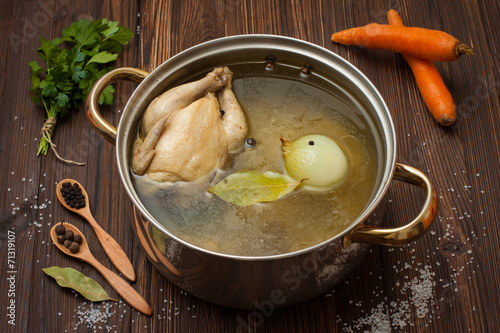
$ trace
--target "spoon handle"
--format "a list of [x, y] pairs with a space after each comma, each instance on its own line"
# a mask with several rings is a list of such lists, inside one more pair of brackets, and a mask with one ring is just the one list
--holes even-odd
[[92, 256], [91, 258], [86, 258], [87, 262], [94, 266], [102, 275], [115, 290], [127, 303], [138, 311], [146, 315], [151, 316], [152, 314], [152, 309], [144, 298], [133, 288], [124, 280], [116, 274], [104, 266]]
[[109, 235], [94, 219], [91, 214], [85, 214], [84, 218], [86, 218], [93, 228], [101, 244], [107, 255], [115, 267], [119, 271], [129, 280], [133, 282], [136, 278], [135, 272], [131, 262], [124, 251], [114, 238]]

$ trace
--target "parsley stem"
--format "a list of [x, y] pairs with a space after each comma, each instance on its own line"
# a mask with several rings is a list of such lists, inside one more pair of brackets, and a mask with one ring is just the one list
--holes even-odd
[[[48, 151], [49, 147], [49, 144], [46, 139], [42, 136], [39, 146], [37, 154], [38, 155], [43, 154], [41, 155], [46, 155]], [[42, 102], [47, 113], [48, 118], [56, 118], [57, 116], [57, 111], [53, 104], [54, 103], [51, 103], [51, 107], [47, 109], [47, 105], [44, 98], [42, 98]], [[51, 139], [52, 135], [52, 132], [47, 132], [46, 135], [48, 135]]]

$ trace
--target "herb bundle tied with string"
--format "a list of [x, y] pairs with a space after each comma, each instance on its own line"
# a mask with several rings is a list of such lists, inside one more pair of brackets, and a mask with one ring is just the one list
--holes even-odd
[[[33, 102], [43, 104], [48, 117], [43, 126], [41, 132], [42, 137], [37, 155], [46, 155], [50, 146], [59, 159], [67, 163], [80, 165], [84, 164], [61, 158], [55, 148], [52, 138], [58, 117], [62, 117], [72, 110], [78, 109], [79, 104], [85, 100], [94, 83], [113, 68], [108, 65], [116, 60], [124, 45], [128, 44], [133, 34], [126, 26], [119, 26], [118, 22], [105, 19], [91, 20], [83, 19], [75, 22], [69, 27], [62, 31], [62, 37], [51, 40], [47, 40], [41, 37], [42, 46], [36, 50], [46, 64], [46, 68], [41, 67], [36, 60], [29, 63], [32, 72], [30, 77], [32, 84], [31, 88]], [[114, 88], [110, 85], [104, 90], [99, 99], [99, 104], [112, 105], [114, 97]]]

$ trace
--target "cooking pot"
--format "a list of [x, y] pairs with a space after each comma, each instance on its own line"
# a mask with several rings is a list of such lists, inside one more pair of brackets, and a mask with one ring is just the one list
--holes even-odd
[[[341, 57], [319, 46], [303, 41], [287, 37], [268, 35], [241, 35], [222, 38], [199, 44], [171, 58], [150, 73], [135, 68], [119, 68], [111, 71], [98, 80], [89, 94], [86, 105], [86, 110], [91, 123], [102, 136], [116, 145], [117, 162], [121, 179], [134, 207], [133, 228], [141, 245], [156, 268], [170, 280], [185, 291], [207, 301], [230, 307], [271, 311], [276, 308], [292, 305], [330, 291], [334, 285], [344, 279], [360, 262], [372, 244], [392, 246], [406, 244], [415, 240], [424, 234], [434, 220], [437, 205], [436, 192], [430, 180], [419, 170], [395, 162], [396, 147], [394, 127], [387, 107], [377, 90], [361, 72]], [[279, 64], [297, 68], [299, 73], [304, 66], [311, 69], [315, 75], [328, 81], [359, 102], [362, 107], [361, 116], [366, 118], [377, 141], [379, 159], [377, 180], [369, 201], [362, 213], [342, 232], [319, 244], [299, 251], [284, 254], [258, 257], [250, 257], [222, 254], [197, 247], [175, 236], [148, 212], [135, 190], [130, 168], [131, 148], [141, 116], [151, 101], [169, 88], [205, 74], [215, 67], [246, 63], [263, 67], [269, 59]], [[422, 189], [425, 197], [420, 213], [413, 221], [399, 228], [381, 228], [386, 204], [385, 194], [393, 179], [404, 181]], [[126, 104], [117, 129], [101, 117], [98, 107], [99, 96], [107, 85], [118, 80], [127, 80], [140, 83]]]

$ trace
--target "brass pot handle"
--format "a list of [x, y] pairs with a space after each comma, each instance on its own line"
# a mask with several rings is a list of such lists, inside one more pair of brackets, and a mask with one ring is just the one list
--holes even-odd
[[361, 225], [356, 228], [343, 238], [343, 245], [346, 247], [355, 242], [391, 246], [403, 245], [411, 242], [419, 238], [425, 233], [432, 223], [437, 211], [437, 195], [433, 185], [427, 176], [420, 171], [412, 167], [400, 164], [396, 164], [393, 179], [399, 180], [419, 187], [426, 193], [425, 201], [419, 214], [413, 221], [406, 225], [398, 228], [378, 228], [373, 226]]
[[85, 108], [89, 120], [99, 134], [114, 145], [117, 133], [117, 129], [103, 118], [99, 110], [98, 102], [101, 94], [108, 85], [119, 80], [131, 81], [137, 83], [141, 82], [150, 74], [147, 72], [139, 69], [127, 67], [123, 67], [112, 70], [101, 77], [93, 86], [89, 93], [86, 101]]

